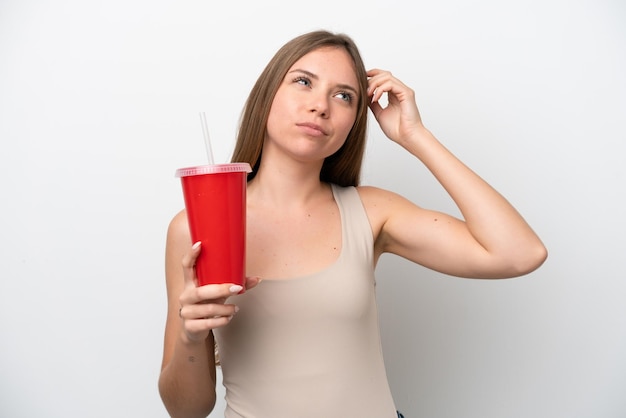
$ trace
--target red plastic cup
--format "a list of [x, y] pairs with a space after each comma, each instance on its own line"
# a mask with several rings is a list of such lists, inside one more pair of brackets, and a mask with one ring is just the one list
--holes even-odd
[[183, 168], [176, 170], [176, 178], [180, 176], [190, 232], [193, 243], [200, 241], [202, 244], [201, 251], [196, 261], [196, 273], [199, 286], [210, 284], [232, 283], [244, 286], [245, 276], [246, 195], [247, 175], [251, 170], [249, 163], [229, 163]]

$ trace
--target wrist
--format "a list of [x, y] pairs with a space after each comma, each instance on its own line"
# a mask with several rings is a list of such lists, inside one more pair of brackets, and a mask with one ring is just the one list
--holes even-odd
[[195, 349], [200, 348], [205, 346], [205, 342], [208, 337], [202, 338], [196, 338], [190, 337], [182, 328], [179, 337], [179, 343], [183, 346], [188, 349]]
[[434, 136], [425, 126], [420, 124], [413, 129], [409, 133], [400, 144], [412, 154], [419, 158], [419, 154], [430, 145], [438, 143], [438, 142]]

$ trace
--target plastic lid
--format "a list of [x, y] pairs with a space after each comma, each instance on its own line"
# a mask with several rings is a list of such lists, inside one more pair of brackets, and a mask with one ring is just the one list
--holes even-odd
[[198, 175], [221, 173], [242, 172], [250, 173], [252, 170], [248, 163], [227, 163], [223, 164], [206, 165], [176, 169], [175, 177], [184, 177]]

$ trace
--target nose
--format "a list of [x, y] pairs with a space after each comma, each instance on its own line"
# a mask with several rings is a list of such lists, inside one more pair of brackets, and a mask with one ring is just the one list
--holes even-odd
[[310, 112], [315, 113], [319, 116], [323, 118], [327, 118], [330, 114], [329, 99], [327, 95], [314, 93], [311, 96], [311, 100], [309, 104]]

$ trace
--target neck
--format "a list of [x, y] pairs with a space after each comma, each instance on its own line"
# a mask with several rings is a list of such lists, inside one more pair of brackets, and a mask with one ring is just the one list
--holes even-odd
[[266, 164], [262, 161], [256, 175], [248, 184], [248, 198], [250, 202], [267, 203], [278, 205], [283, 208], [307, 205], [318, 198], [328, 196], [329, 186], [321, 182], [319, 178], [322, 163], [307, 164], [293, 161], [289, 164]]

